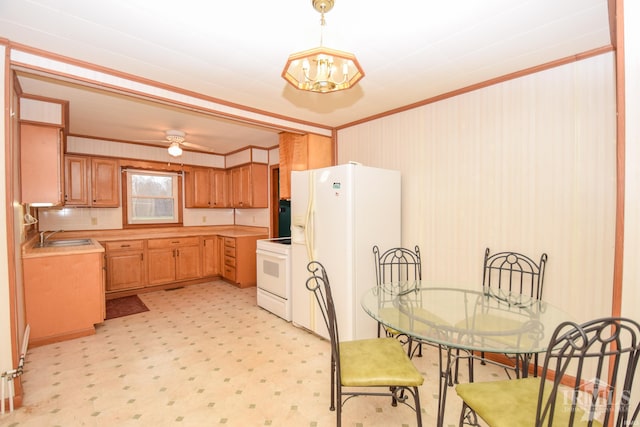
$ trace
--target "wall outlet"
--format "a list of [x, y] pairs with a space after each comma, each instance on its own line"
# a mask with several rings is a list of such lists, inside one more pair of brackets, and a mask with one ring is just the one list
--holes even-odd
[[91, 217], [91, 225], [95, 226], [96, 225], [98, 224], [98, 218], [96, 217]]
[[206, 223], [207, 218], [206, 216], [202, 216], [202, 223]]

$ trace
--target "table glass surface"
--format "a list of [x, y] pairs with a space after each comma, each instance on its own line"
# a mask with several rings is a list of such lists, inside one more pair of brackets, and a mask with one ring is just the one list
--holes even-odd
[[479, 351], [506, 353], [533, 353], [544, 352], [551, 335], [559, 324], [570, 319], [569, 315], [560, 309], [542, 300], [537, 300], [521, 295], [508, 294], [492, 289], [462, 289], [452, 287], [422, 284], [419, 280], [385, 285], [368, 290], [362, 297], [361, 305], [369, 315], [386, 326], [418, 339], [450, 347]]

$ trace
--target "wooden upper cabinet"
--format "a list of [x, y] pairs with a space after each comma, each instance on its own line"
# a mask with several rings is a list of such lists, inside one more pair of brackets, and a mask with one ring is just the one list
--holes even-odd
[[223, 170], [211, 170], [213, 195], [212, 193], [213, 207], [218, 208], [227, 208], [231, 207], [229, 184], [230, 182], [230, 175], [229, 171]]
[[120, 206], [118, 186], [119, 164], [117, 159], [103, 158], [97, 158], [75, 155], [65, 155], [65, 205], [103, 207], [116, 207]]
[[119, 193], [118, 189], [119, 175], [119, 163], [117, 159], [95, 158], [91, 158], [91, 184], [92, 194], [91, 205], [95, 207], [119, 207]]
[[65, 205], [72, 205], [89, 206], [89, 170], [87, 164], [90, 158], [83, 156], [66, 155], [65, 158]]
[[203, 167], [191, 167], [185, 171], [185, 208], [226, 208], [230, 207], [228, 182], [228, 172], [220, 169], [214, 169]]
[[280, 182], [279, 195], [280, 199], [290, 199], [291, 195], [291, 171], [313, 169], [330, 166], [333, 164], [333, 151], [331, 138], [312, 134], [303, 135], [284, 132], [280, 134], [279, 145], [279, 154], [280, 158], [279, 171], [279, 178]]
[[264, 208], [268, 207], [268, 168], [266, 164], [251, 163], [247, 165], [236, 167], [231, 170], [231, 182], [232, 206], [236, 208]]
[[23, 203], [47, 203], [55, 206], [62, 205], [63, 199], [63, 189], [62, 180], [63, 176], [62, 149], [62, 129], [58, 127], [27, 124], [20, 124], [20, 149], [21, 153], [20, 158], [21, 164], [20, 168], [22, 195], [21, 199]]
[[231, 170], [232, 196], [232, 206], [241, 208], [246, 207], [251, 207], [250, 190], [250, 182], [251, 176], [249, 166], [244, 166], [240, 167], [237, 167]]
[[211, 183], [210, 176], [210, 169], [206, 168], [192, 167], [184, 171], [185, 181], [185, 208], [209, 208], [210, 206]]

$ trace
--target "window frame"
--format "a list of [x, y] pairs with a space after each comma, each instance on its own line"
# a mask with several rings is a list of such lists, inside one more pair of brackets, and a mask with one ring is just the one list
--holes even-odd
[[[171, 171], [152, 169], [132, 169], [123, 169], [122, 190], [122, 217], [123, 228], [147, 228], [170, 227], [183, 226], [183, 173], [178, 171]], [[174, 200], [176, 203], [176, 213], [177, 217], [175, 222], [151, 222], [147, 221], [143, 222], [130, 222], [129, 214], [130, 194], [130, 174], [153, 175], [158, 175], [171, 176], [176, 178]]]

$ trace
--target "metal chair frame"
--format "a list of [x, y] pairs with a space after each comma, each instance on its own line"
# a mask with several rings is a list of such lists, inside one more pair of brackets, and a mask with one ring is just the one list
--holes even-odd
[[[388, 249], [382, 252], [378, 246], [374, 244], [373, 248], [377, 287], [422, 279], [422, 270], [420, 248], [416, 245], [413, 251], [407, 248], [399, 247]], [[408, 355], [412, 358], [416, 350], [418, 351], [418, 357], [422, 356], [422, 343], [418, 343], [416, 349], [413, 349], [413, 344], [414, 340], [408, 336], [386, 328], [382, 323], [378, 322], [378, 336], [379, 338], [384, 330], [385, 336], [397, 338], [403, 345], [408, 344]]]
[[[337, 412], [337, 427], [341, 426], [342, 407], [346, 401], [356, 396], [392, 396], [392, 406], [397, 406], [397, 401], [412, 408], [416, 413], [418, 427], [422, 426], [421, 410], [418, 387], [412, 386], [373, 386], [379, 388], [388, 388], [389, 392], [377, 392], [367, 391], [368, 387], [358, 391], [348, 390], [343, 390], [341, 379], [340, 352], [340, 344], [337, 319], [328, 277], [324, 266], [316, 261], [312, 261], [306, 266], [311, 275], [306, 282], [306, 288], [313, 292], [322, 313], [324, 320], [329, 332], [331, 347], [331, 399], [330, 410]], [[412, 394], [414, 401], [414, 406], [409, 405], [407, 394]]]
[[[506, 251], [490, 254], [490, 249], [486, 248], [484, 256], [483, 271], [483, 281], [482, 285], [485, 292], [500, 291], [495, 294], [503, 293], [510, 294], [520, 294], [537, 300], [542, 298], [545, 270], [548, 257], [546, 253], [541, 254], [538, 264], [531, 258], [523, 254], [511, 251]], [[514, 369], [516, 377], [527, 374], [529, 362], [533, 357], [534, 363], [534, 376], [537, 376], [538, 354], [528, 354], [516, 356]], [[469, 359], [470, 367], [469, 366], [471, 380], [473, 373], [473, 359]], [[485, 354], [481, 353], [481, 364], [485, 364]], [[505, 370], [509, 376], [507, 368]]]
[[[640, 357], [640, 324], [630, 319], [618, 317], [608, 317], [590, 321], [579, 325], [572, 322], [564, 322], [557, 327], [550, 340], [541, 372], [535, 423], [534, 427], [553, 426], [555, 411], [569, 411], [570, 415], [569, 426], [579, 421], [586, 421], [589, 426], [598, 425], [607, 426], [615, 420], [615, 426], [619, 427], [636, 425], [640, 409], [640, 403], [634, 408], [630, 403], [634, 377]], [[476, 413], [463, 401], [459, 424], [478, 425]], [[562, 402], [570, 402], [569, 407], [565, 405], [556, 409], [558, 396], [563, 397]], [[580, 408], [587, 419], [577, 419]]]
[[527, 295], [538, 300], [542, 298], [544, 275], [548, 257], [546, 253], [542, 254], [538, 263], [534, 261], [526, 255], [511, 251], [505, 252], [501, 252], [490, 255], [490, 249], [486, 248], [484, 257], [483, 278], [483, 288], [496, 288], [510, 293]]

